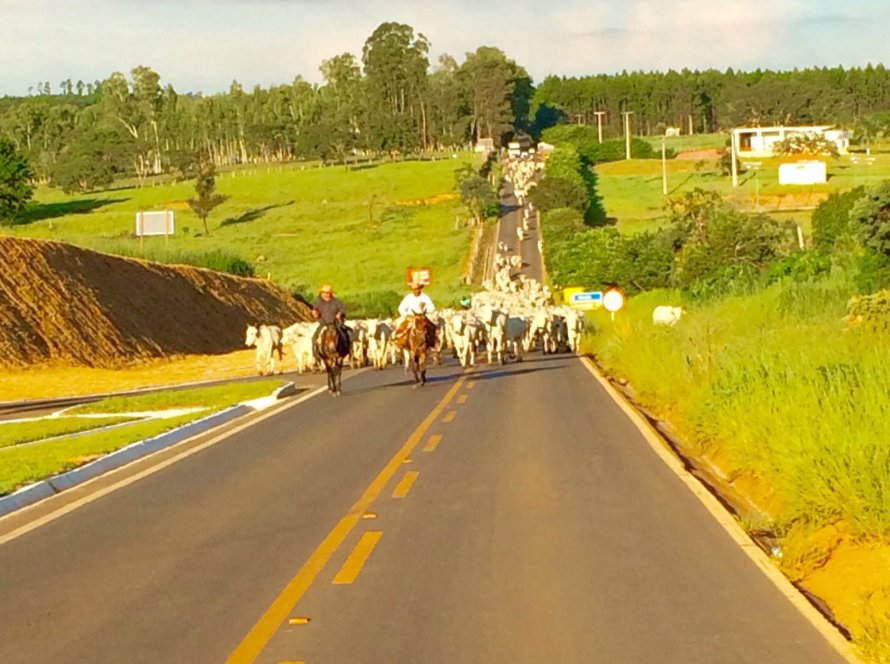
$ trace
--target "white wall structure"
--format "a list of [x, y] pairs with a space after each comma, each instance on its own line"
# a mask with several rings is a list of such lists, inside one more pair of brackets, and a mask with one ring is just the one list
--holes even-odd
[[742, 127], [733, 129], [732, 132], [739, 158], [760, 158], [773, 156], [773, 146], [778, 143], [793, 135], [814, 135], [819, 136], [835, 144], [840, 154], [846, 154], [849, 148], [850, 134], [847, 130], [837, 129], [830, 125], [815, 125], [813, 126], [802, 126]]
[[802, 185], [821, 184], [827, 182], [827, 173], [826, 164], [822, 161], [815, 160], [811, 161], [801, 161], [785, 163], [779, 165], [778, 174], [780, 185]]

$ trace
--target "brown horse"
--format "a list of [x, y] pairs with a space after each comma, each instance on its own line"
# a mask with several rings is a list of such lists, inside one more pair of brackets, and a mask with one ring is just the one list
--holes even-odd
[[344, 343], [335, 325], [325, 325], [320, 333], [318, 341], [318, 351], [327, 374], [328, 389], [331, 395], [338, 396], [342, 395], [341, 380], [342, 369], [345, 356], [348, 355], [348, 343]]
[[409, 360], [414, 376], [415, 387], [426, 385], [426, 365], [429, 349], [430, 323], [424, 315], [417, 314], [410, 317], [407, 337], [405, 341], [405, 347], [409, 355]]

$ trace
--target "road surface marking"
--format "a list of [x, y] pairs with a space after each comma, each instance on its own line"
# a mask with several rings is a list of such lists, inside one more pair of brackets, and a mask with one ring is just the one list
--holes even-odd
[[582, 363], [640, 432], [650, 447], [699, 500], [718, 523], [774, 585], [836, 650], [842, 656], [849, 662], [856, 663], [861, 661], [852, 646], [822, 614], [810, 604], [794, 586], [775, 566], [764, 551], [753, 542], [747, 534], [711, 492], [686, 470], [682, 463], [669, 449], [665, 441], [649, 423], [611, 383], [601, 373], [593, 362], [587, 357], [580, 357]]
[[377, 518], [377, 514], [373, 512], [366, 512], [366, 513], [362, 515], [362, 519], [368, 520], [372, 520]]
[[423, 448], [425, 452], [434, 452], [441, 441], [443, 436], [439, 434], [433, 434], [429, 439], [427, 443], [424, 448]]
[[467, 394], [463, 394], [458, 397], [457, 402], [460, 406], [461, 405], [465, 404], [467, 400], [469, 395]]
[[[256, 424], [327, 391], [327, 387], [320, 387], [292, 401], [267, 411], [263, 415], [244, 423], [168, 459], [158, 463], [95, 492], [66, 504], [59, 508], [0, 537], [0, 545], [12, 540], [119, 489], [131, 484], [218, 443]], [[125, 465], [110, 471], [77, 486], [80, 489], [126, 471], [132, 464]], [[30, 508], [36, 508], [42, 501], [21, 509], [4, 516], [10, 518]], [[183, 445], [207, 432], [182, 441], [166, 449], [171, 450]], [[135, 463], [150, 459], [152, 454], [132, 462]], [[0, 524], [4, 521], [0, 517]]]
[[448, 423], [454, 420], [457, 414], [457, 411], [449, 411], [443, 418], [443, 422]]
[[237, 647], [226, 660], [227, 664], [246, 664], [254, 662], [283, 622], [370, 506], [376, 499], [401, 466], [404, 459], [408, 458], [414, 449], [461, 388], [466, 379], [466, 375], [462, 375], [410, 436], [402, 447], [380, 472], [357, 501], [329, 533], [263, 614]]
[[414, 471], [408, 471], [395, 488], [392, 494], [392, 498], [402, 498], [406, 497], [412, 487], [420, 472]]
[[288, 620], [290, 625], [305, 625], [307, 624], [312, 620], [308, 617], [295, 617]]
[[478, 380], [474, 380], [467, 383], [466, 388], [467, 390], [471, 390], [475, 388]]
[[358, 576], [367, 560], [373, 551], [382, 536], [382, 531], [370, 531], [363, 534], [360, 540], [335, 577], [333, 583], [339, 585], [345, 585], [352, 584]]
[[294, 661], [286, 660], [288, 661], [282, 661], [277, 663], [280, 664], [305, 664], [305, 662], [301, 660], [299, 661]]

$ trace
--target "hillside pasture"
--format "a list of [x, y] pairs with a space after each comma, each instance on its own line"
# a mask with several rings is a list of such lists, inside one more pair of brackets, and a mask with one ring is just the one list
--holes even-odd
[[730, 176], [721, 174], [716, 160], [667, 160], [668, 196], [662, 194], [662, 164], [660, 160], [628, 160], [601, 164], [596, 167], [598, 191], [608, 216], [619, 220], [618, 227], [624, 232], [632, 233], [658, 227], [667, 220], [666, 202], [696, 188], [717, 192], [743, 209], [774, 214], [784, 219], [792, 218], [801, 224], [806, 234], [809, 230], [812, 210], [832, 193], [849, 190], [861, 185], [876, 184], [890, 177], [890, 154], [873, 154], [874, 162], [868, 165], [861, 160], [862, 155], [854, 155], [856, 162], [849, 155], [830, 160], [828, 164], [828, 182], [821, 185], [778, 185], [778, 158], [762, 159], [758, 171], [743, 169], [739, 174], [739, 187], [733, 188]]
[[[217, 190], [229, 198], [210, 215], [210, 235], [204, 235], [201, 223], [186, 203], [195, 194], [192, 181], [69, 196], [41, 186], [22, 224], [2, 228], [2, 232], [24, 237], [53, 239], [101, 251], [172, 262], [181, 254], [220, 251], [237, 254], [254, 265], [257, 274], [287, 289], [312, 295], [319, 283], [332, 282], [338, 294], [346, 296], [381, 291], [403, 291], [405, 267], [417, 265], [430, 266], [435, 270], [431, 296], [445, 302], [457, 298], [461, 291], [460, 279], [467, 256], [469, 231], [454, 223], [465, 215], [454, 188], [454, 169], [474, 157], [466, 155], [434, 161], [389, 163], [348, 169], [338, 165], [324, 168], [296, 164], [229, 171], [217, 176]], [[135, 212], [171, 209], [176, 213], [176, 233], [171, 237], [135, 238]]]

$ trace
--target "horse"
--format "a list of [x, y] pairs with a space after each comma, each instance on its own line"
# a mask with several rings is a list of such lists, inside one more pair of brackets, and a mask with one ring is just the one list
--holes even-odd
[[424, 314], [416, 314], [411, 316], [407, 335], [405, 341], [405, 347], [407, 351], [410, 364], [414, 377], [414, 387], [423, 386], [426, 382], [426, 362], [429, 349], [428, 342], [428, 330], [429, 322]]
[[318, 347], [319, 354], [326, 371], [328, 388], [331, 395], [338, 396], [342, 395], [341, 376], [344, 359], [349, 353], [349, 344], [344, 342], [335, 325], [325, 325], [319, 334]]
[[256, 362], [259, 375], [264, 375], [264, 368], [269, 364], [271, 374], [275, 374], [275, 365], [274, 352], [277, 351], [279, 362], [283, 361], [282, 337], [282, 331], [280, 327], [272, 325], [248, 325], [246, 332], [245, 345], [249, 347], [256, 345]]

